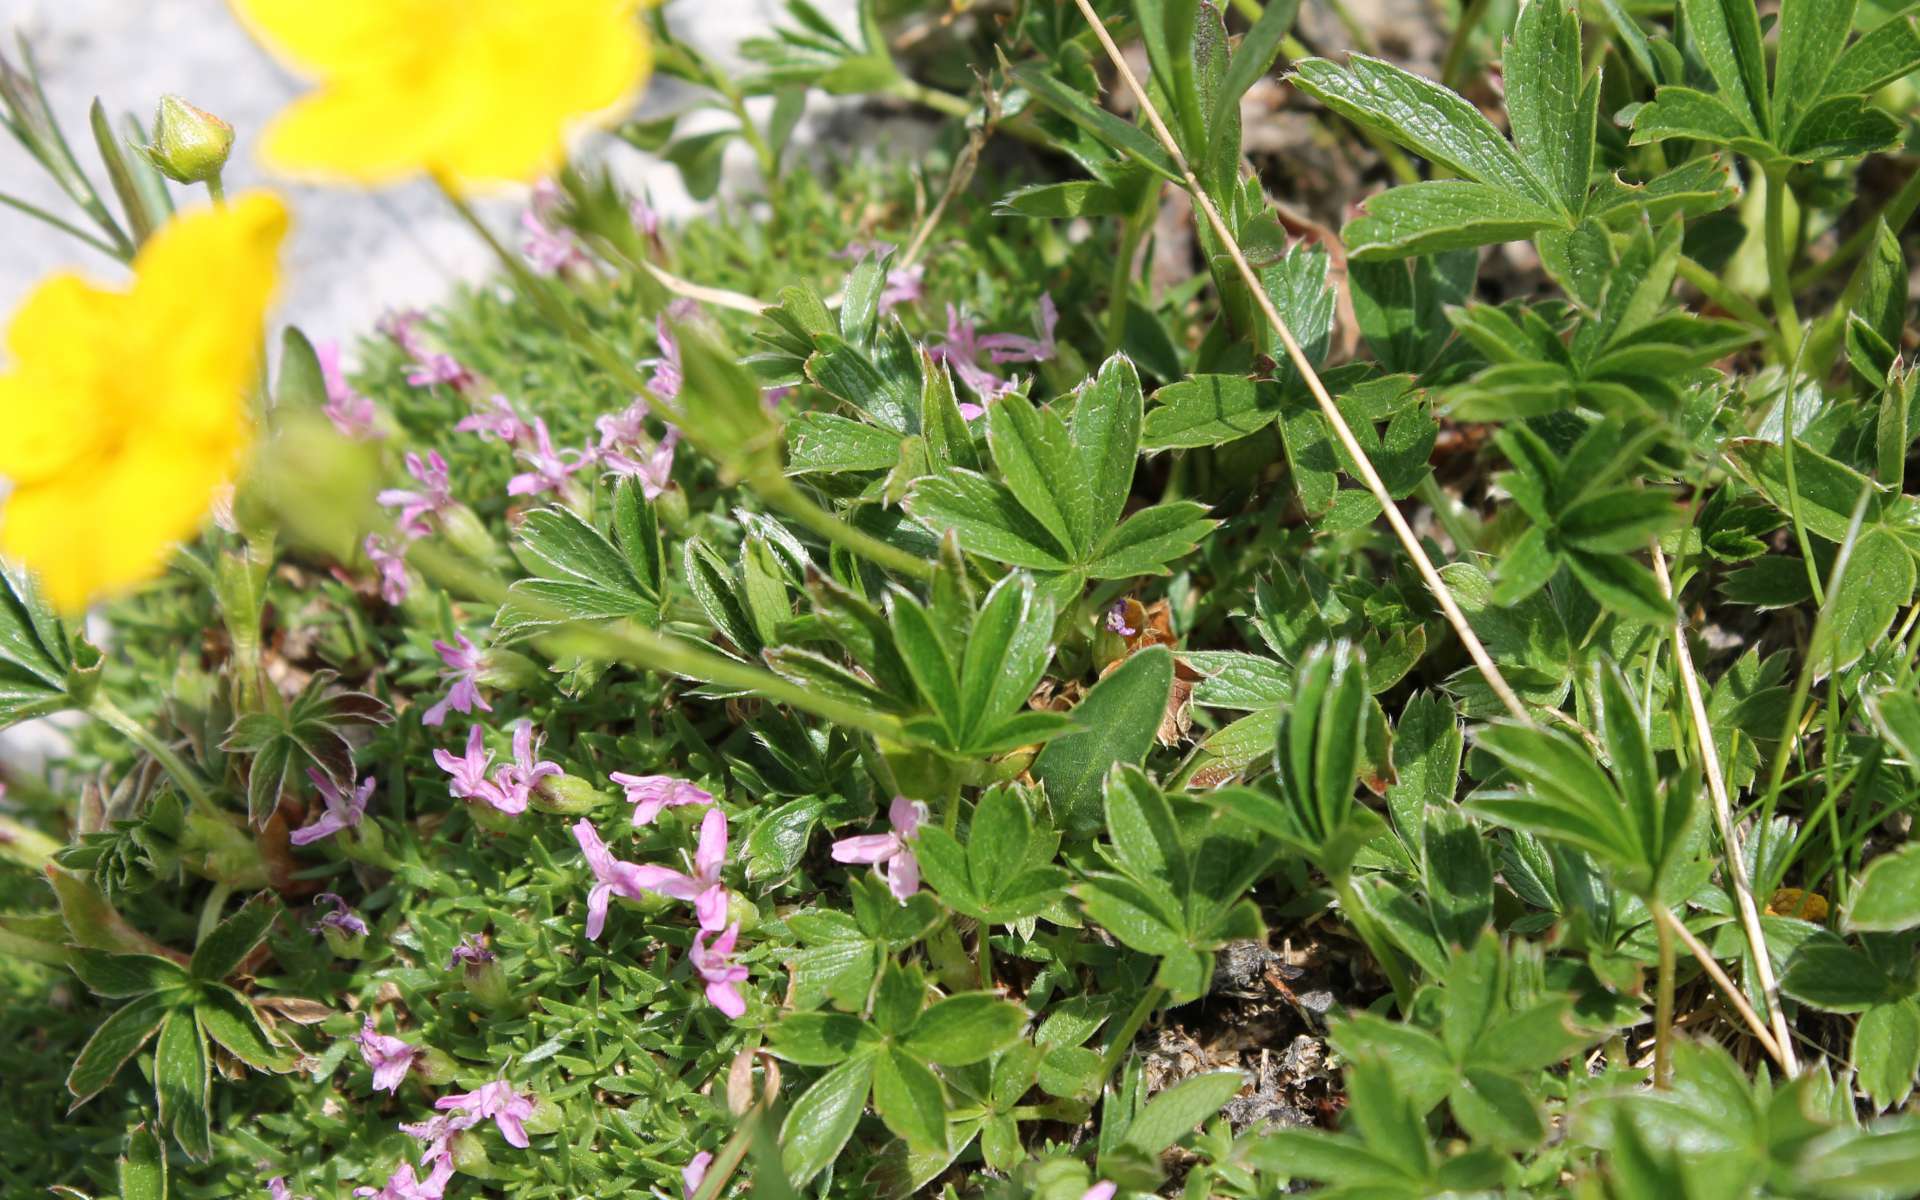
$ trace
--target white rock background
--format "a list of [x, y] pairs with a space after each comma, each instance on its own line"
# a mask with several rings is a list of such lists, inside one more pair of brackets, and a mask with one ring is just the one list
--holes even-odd
[[[230, 191], [271, 181], [290, 197], [297, 221], [288, 254], [281, 316], [317, 337], [349, 340], [386, 308], [431, 304], [455, 281], [477, 277], [489, 267], [487, 253], [423, 183], [371, 192], [291, 186], [266, 178], [253, 157], [258, 134], [270, 118], [304, 85], [252, 42], [221, 0], [0, 0], [0, 31], [11, 59], [16, 29], [31, 41], [51, 100], [84, 167], [96, 162], [87, 130], [87, 108], [98, 95], [116, 121], [129, 110], [148, 120], [160, 94], [174, 92], [233, 123], [240, 137], [226, 179]], [[12, 312], [40, 278], [56, 268], [76, 268], [106, 283], [122, 277], [116, 262], [10, 209], [0, 208], [0, 320]], [[781, 10], [780, 0], [702, 0], [680, 4], [676, 29], [702, 49], [731, 62], [737, 41], [769, 30]], [[671, 167], [617, 146], [612, 159], [629, 186], [646, 188], [670, 217], [693, 208]], [[17, 142], [0, 133], [0, 189], [61, 212], [64, 198]], [[647, 93], [644, 112], [661, 115], [686, 105], [690, 91], [672, 80], [657, 80]], [[822, 10], [851, 27], [846, 0], [830, 0]], [[737, 146], [731, 169], [749, 169], [751, 160]], [[494, 206], [502, 220], [512, 220], [511, 207], [504, 202]]]

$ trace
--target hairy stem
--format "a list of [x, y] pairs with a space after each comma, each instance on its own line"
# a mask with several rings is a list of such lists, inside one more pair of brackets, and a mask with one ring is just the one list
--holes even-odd
[[1789, 361], [1798, 354], [1802, 332], [1795, 302], [1791, 271], [1791, 253], [1787, 241], [1785, 210], [1791, 192], [1783, 169], [1770, 169], [1765, 172], [1765, 247], [1775, 319], [1779, 326], [1782, 351]]
[[[1653, 1082], [1656, 1088], [1665, 1089], [1671, 1086], [1674, 1001], [1676, 962], [1675, 940], [1672, 930], [1674, 922], [1669, 913], [1666, 919], [1655, 918], [1658, 946], [1658, 968], [1655, 1003], [1655, 1052]], [[1664, 902], [1650, 900], [1649, 907], [1665, 910]]]
[[1469, 0], [1455, 28], [1442, 64], [1441, 83], [1450, 89], [1458, 90], [1460, 73], [1464, 65], [1472, 35], [1485, 17], [1490, 0]]
[[154, 734], [101, 694], [94, 699], [88, 710], [90, 714], [103, 721], [148, 753], [158, 763], [191, 802], [213, 807], [203, 778]]

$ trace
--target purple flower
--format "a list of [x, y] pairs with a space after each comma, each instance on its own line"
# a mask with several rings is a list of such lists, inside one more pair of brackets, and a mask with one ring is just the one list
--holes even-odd
[[[509, 480], [508, 493], [515, 496], [537, 494], [549, 491], [559, 491], [569, 484], [570, 476], [593, 461], [594, 455], [590, 450], [555, 450], [543, 419], [536, 417], [533, 422], [533, 446], [517, 449], [515, 455], [533, 469], [516, 475]], [[571, 462], [564, 455], [574, 455]]]
[[340, 348], [337, 342], [327, 340], [316, 344], [314, 348], [323, 376], [326, 401], [322, 410], [343, 437], [362, 440], [380, 436], [375, 428], [377, 409], [372, 400], [355, 392], [345, 379], [340, 363]]
[[396, 606], [403, 603], [410, 591], [411, 583], [407, 570], [404, 552], [376, 534], [368, 534], [363, 544], [363, 550], [370, 563], [376, 568], [379, 576], [381, 597], [387, 604]]
[[[271, 1200], [294, 1200], [293, 1193], [283, 1177], [276, 1176], [268, 1181], [267, 1186]], [[304, 1200], [311, 1200], [311, 1196], [302, 1198]]]
[[1035, 323], [1038, 339], [1012, 334], [992, 334], [979, 340], [979, 347], [988, 350], [993, 363], [1022, 362], [1044, 362], [1052, 359], [1056, 355], [1055, 329], [1059, 315], [1057, 308], [1049, 294], [1043, 294], [1039, 302]]
[[499, 798], [490, 800], [500, 811], [512, 814], [523, 812], [527, 806], [531, 792], [543, 778], [563, 775], [562, 769], [554, 762], [536, 759], [537, 746], [531, 720], [523, 719], [516, 723], [513, 741], [514, 761], [502, 765], [493, 776], [494, 789]]
[[583, 818], [571, 828], [576, 840], [595, 877], [595, 884], [588, 894], [588, 917], [586, 932], [590, 940], [597, 940], [603, 931], [611, 899], [616, 895], [629, 899], [638, 899], [645, 889], [638, 883], [639, 865], [616, 859], [608, 849], [590, 820]]
[[438, 450], [430, 451], [424, 461], [417, 453], [409, 452], [405, 455], [406, 470], [421, 486], [422, 490], [386, 489], [378, 493], [377, 500], [382, 506], [399, 508], [398, 529], [409, 538], [418, 538], [431, 532], [430, 517], [440, 516], [453, 507], [448, 465]]
[[1134, 637], [1138, 631], [1127, 623], [1126, 616], [1126, 606], [1124, 601], [1113, 603], [1106, 616], [1106, 629], [1125, 637]]
[[712, 1152], [701, 1151], [692, 1158], [682, 1172], [684, 1200], [691, 1200], [703, 1183], [713, 1158]]
[[530, 207], [520, 215], [524, 237], [522, 249], [536, 274], [556, 275], [571, 267], [585, 267], [591, 261], [574, 234], [560, 222], [563, 201], [558, 187], [551, 180], [543, 180], [534, 187]]
[[635, 198], [630, 202], [629, 214], [633, 224], [643, 235], [650, 239], [658, 239], [661, 227], [661, 219], [659, 214], [643, 195]]
[[442, 749], [436, 749], [433, 756], [436, 763], [452, 777], [449, 786], [449, 795], [461, 799], [479, 799], [500, 808], [504, 798], [499, 795], [498, 788], [487, 776], [493, 755], [483, 747], [484, 730], [477, 723], [471, 729], [463, 757]]
[[524, 1149], [530, 1144], [522, 1122], [535, 1111], [531, 1098], [518, 1094], [506, 1080], [494, 1080], [471, 1092], [446, 1096], [436, 1101], [435, 1108], [442, 1111], [463, 1110], [481, 1119], [492, 1118], [509, 1145]]
[[356, 828], [362, 821], [366, 807], [377, 781], [372, 775], [355, 785], [350, 781], [345, 792], [323, 773], [311, 767], [306, 771], [324, 805], [323, 811], [305, 826], [291, 832], [288, 839], [293, 845], [303, 846], [348, 829]]
[[629, 877], [633, 885], [641, 889], [694, 903], [701, 930], [716, 932], [725, 927], [729, 899], [719, 876], [729, 848], [727, 817], [718, 807], [711, 807], [702, 821], [692, 876], [651, 864], [636, 865]]
[[495, 956], [488, 946], [486, 935], [481, 933], [468, 933], [453, 949], [449, 962], [448, 969], [452, 969], [463, 964], [470, 968], [476, 968], [495, 961]]
[[1100, 1181], [1087, 1188], [1081, 1195], [1080, 1200], [1113, 1200], [1118, 1190], [1116, 1183], [1109, 1181]]
[[444, 723], [449, 708], [463, 714], [469, 714], [476, 708], [491, 713], [491, 707], [478, 690], [478, 677], [485, 668], [484, 657], [464, 634], [456, 633], [456, 646], [437, 640], [433, 644], [444, 664], [441, 674], [442, 680], [450, 684], [447, 694], [424, 714], [422, 721], [424, 726], [437, 727]]
[[455, 430], [463, 432], [474, 432], [483, 438], [496, 437], [508, 444], [517, 443], [528, 431], [528, 426], [505, 395], [493, 392], [485, 401], [475, 403], [473, 411], [456, 423]]
[[632, 824], [637, 829], [651, 824], [665, 808], [696, 804], [712, 804], [712, 795], [688, 781], [665, 775], [641, 776], [614, 771], [610, 776], [610, 780], [624, 789], [626, 801], [636, 806], [632, 815]]
[[331, 903], [336, 910], [322, 916], [310, 928], [310, 932], [318, 933], [329, 928], [333, 929], [348, 937], [360, 936], [368, 933], [368, 925], [347, 904], [339, 895], [328, 892], [315, 896], [316, 903]]
[[[986, 348], [973, 321], [962, 319], [953, 305], [947, 305], [948, 323], [945, 339], [927, 348], [932, 359], [947, 364], [957, 378], [983, 402], [1014, 390], [1016, 383], [1005, 379], [980, 365], [979, 358]], [[978, 417], [984, 410], [981, 406], [962, 402], [960, 408], [963, 417], [970, 421]]]
[[908, 843], [928, 816], [926, 805], [896, 796], [889, 807], [889, 819], [892, 829], [890, 833], [855, 836], [836, 841], [831, 848], [832, 859], [844, 863], [870, 863], [881, 867], [890, 891], [902, 904], [919, 888], [919, 867]]
[[364, 1187], [355, 1189], [354, 1196], [381, 1200], [443, 1200], [445, 1188], [454, 1173], [454, 1166], [450, 1154], [437, 1159], [428, 1178], [422, 1180], [417, 1177], [415, 1167], [411, 1162], [403, 1161], [390, 1175], [384, 1187], [377, 1189]]
[[415, 1060], [423, 1051], [398, 1038], [379, 1033], [370, 1014], [363, 1014], [363, 1028], [355, 1038], [363, 1059], [372, 1071], [374, 1090], [395, 1093]]
[[408, 311], [390, 315], [379, 324], [380, 330], [392, 339], [410, 357], [412, 369], [406, 377], [409, 384], [418, 387], [430, 387], [440, 383], [462, 389], [473, 381], [473, 376], [453, 356], [431, 350], [420, 337], [417, 327], [422, 318], [419, 312]]
[[678, 396], [683, 380], [682, 363], [679, 345], [665, 316], [656, 317], [656, 338], [661, 351], [661, 357], [651, 361], [655, 371], [648, 381], [647, 387], [658, 398], [670, 400]]
[[900, 305], [916, 303], [924, 298], [925, 267], [919, 263], [904, 268], [889, 270], [878, 303], [878, 311], [885, 313]]
[[650, 409], [645, 399], [636, 397], [626, 409], [601, 416], [595, 423], [600, 435], [598, 457], [609, 473], [638, 480], [646, 499], [654, 499], [670, 485], [670, 476], [680, 435], [678, 429], [670, 428], [657, 443], [648, 437], [644, 423]]
[[737, 986], [750, 975], [746, 967], [734, 965], [731, 960], [739, 932], [738, 922], [730, 925], [715, 939], [710, 947], [705, 943], [711, 932], [704, 928], [696, 933], [688, 952], [688, 958], [694, 969], [704, 982], [706, 999], [730, 1019], [737, 1020], [745, 1013], [745, 1002]]
[[397, 1126], [403, 1133], [427, 1143], [425, 1158], [452, 1160], [450, 1143], [455, 1134], [471, 1128], [481, 1120], [478, 1116], [462, 1113], [436, 1115], [423, 1122], [401, 1123]]

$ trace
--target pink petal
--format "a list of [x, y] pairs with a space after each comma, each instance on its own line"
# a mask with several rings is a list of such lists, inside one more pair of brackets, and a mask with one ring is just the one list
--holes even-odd
[[890, 833], [861, 835], [838, 840], [831, 847], [831, 856], [835, 861], [843, 863], [874, 863], [883, 861], [900, 851], [899, 837]]

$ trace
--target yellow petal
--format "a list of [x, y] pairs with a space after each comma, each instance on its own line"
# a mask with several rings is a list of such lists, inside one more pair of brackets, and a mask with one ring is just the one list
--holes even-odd
[[415, 53], [432, 31], [458, 19], [463, 0], [286, 0], [228, 0], [236, 16], [262, 44], [306, 74], [323, 77], [380, 71], [392, 59]]
[[58, 473], [88, 454], [113, 423], [113, 405], [101, 402], [103, 393], [111, 384], [111, 349], [124, 326], [126, 297], [96, 288], [73, 274], [58, 274], [41, 283], [12, 320], [7, 336], [14, 369], [0, 380], [0, 473], [18, 485]]

